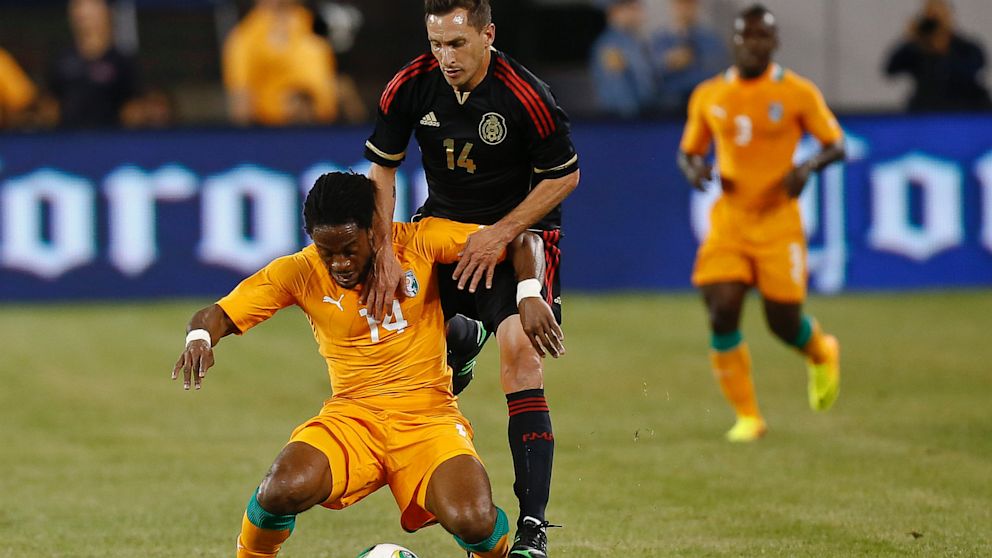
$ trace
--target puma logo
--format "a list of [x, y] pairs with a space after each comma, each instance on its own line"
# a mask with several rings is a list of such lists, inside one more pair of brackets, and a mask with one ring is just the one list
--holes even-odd
[[325, 303], [329, 303], [338, 306], [339, 310], [343, 312], [342, 300], [345, 293], [342, 293], [337, 300], [333, 299], [329, 296], [324, 296], [322, 301]]

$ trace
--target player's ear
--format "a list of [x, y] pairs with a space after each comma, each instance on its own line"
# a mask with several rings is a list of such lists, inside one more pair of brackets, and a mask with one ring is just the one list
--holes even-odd
[[495, 23], [489, 23], [482, 29], [482, 33], [485, 39], [486, 45], [486, 49], [492, 46], [494, 42], [495, 38]]

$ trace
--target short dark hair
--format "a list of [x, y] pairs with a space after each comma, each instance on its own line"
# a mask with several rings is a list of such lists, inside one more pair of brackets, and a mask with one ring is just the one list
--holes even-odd
[[458, 8], [464, 8], [468, 13], [468, 18], [469, 22], [475, 29], [480, 30], [492, 22], [491, 13], [491, 9], [489, 0], [425, 0], [424, 4], [425, 18], [430, 15], [440, 15], [447, 14]]
[[737, 17], [740, 19], [746, 19], [754, 17], [762, 18], [767, 14], [774, 16], [770, 10], [760, 3], [755, 3], [745, 8], [739, 12]]
[[316, 181], [306, 198], [303, 211], [304, 227], [307, 233], [312, 235], [314, 228], [323, 225], [338, 225], [353, 223], [366, 230], [371, 228], [375, 206], [373, 185], [370, 179], [363, 175], [351, 172], [334, 172], [321, 175]]

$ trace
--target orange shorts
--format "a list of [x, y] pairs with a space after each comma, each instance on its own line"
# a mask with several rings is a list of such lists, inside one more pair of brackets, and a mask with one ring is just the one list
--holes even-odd
[[326, 400], [321, 413], [295, 428], [290, 440], [309, 444], [325, 454], [330, 464], [333, 485], [330, 497], [321, 505], [333, 509], [342, 509], [355, 503], [388, 484], [401, 511], [400, 523], [405, 530], [412, 532], [434, 522], [434, 516], [425, 509], [426, 489], [432, 474], [440, 464], [458, 455], [478, 456], [472, 442], [473, 432], [467, 419], [462, 415], [453, 401], [429, 406], [414, 405], [429, 410], [415, 413], [391, 410], [368, 400], [357, 401], [333, 398]]
[[691, 281], [696, 287], [721, 282], [742, 282], [757, 287], [764, 297], [777, 302], [800, 303], [805, 299], [808, 275], [806, 242], [798, 204], [795, 200], [763, 210], [747, 210], [731, 206], [722, 196], [711, 209], [710, 231], [698, 251]]

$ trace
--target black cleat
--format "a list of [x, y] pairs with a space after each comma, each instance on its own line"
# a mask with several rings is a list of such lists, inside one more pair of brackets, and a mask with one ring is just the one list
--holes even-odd
[[547, 527], [558, 527], [529, 516], [521, 520], [512, 546], [509, 553], [509, 558], [547, 558], [547, 536], [546, 531]]

